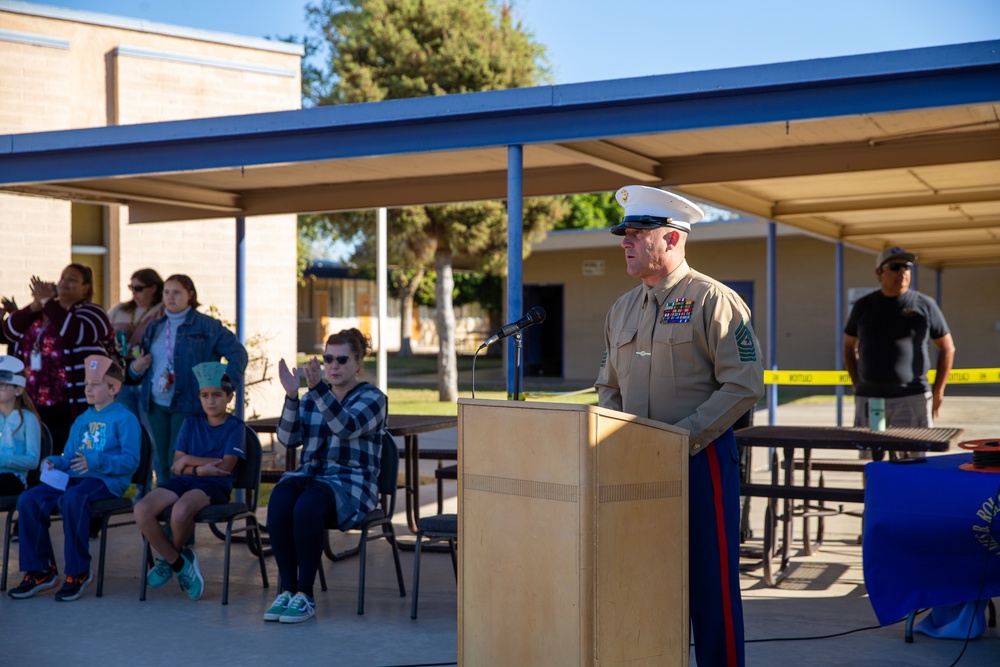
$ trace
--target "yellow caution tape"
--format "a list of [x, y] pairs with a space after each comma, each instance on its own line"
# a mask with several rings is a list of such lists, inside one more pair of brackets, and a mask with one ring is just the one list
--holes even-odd
[[[850, 376], [846, 371], [812, 370], [777, 371], [765, 370], [764, 375], [765, 384], [794, 385], [851, 385]], [[948, 384], [1000, 383], [1000, 368], [974, 368], [972, 369], [953, 369], [949, 374]], [[928, 372], [928, 380], [933, 383], [936, 373], [935, 369]]]
[[[952, 369], [948, 377], [948, 383], [961, 384], [988, 383], [996, 383], [1000, 382], [1000, 369], [992, 368], [974, 368], [970, 369]], [[936, 371], [932, 370], [928, 374], [929, 381], [933, 382], [936, 375]]]
[[764, 375], [765, 384], [798, 385], [851, 385], [849, 374], [845, 371], [829, 371], [813, 370], [791, 371], [773, 371], [765, 370]]

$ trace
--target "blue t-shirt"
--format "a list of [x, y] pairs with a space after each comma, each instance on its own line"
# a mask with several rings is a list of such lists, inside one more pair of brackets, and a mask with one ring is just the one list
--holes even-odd
[[176, 451], [193, 456], [220, 459], [227, 455], [234, 455], [241, 459], [245, 459], [246, 434], [244, 422], [233, 415], [228, 415], [226, 421], [217, 426], [210, 426], [205, 415], [193, 415], [184, 420], [178, 434], [175, 446]]

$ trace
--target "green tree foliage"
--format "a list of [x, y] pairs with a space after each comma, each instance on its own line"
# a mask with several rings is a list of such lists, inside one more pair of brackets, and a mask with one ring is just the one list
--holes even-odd
[[513, 16], [509, 6], [488, 0], [320, 0], [306, 5], [307, 16], [314, 36], [306, 41], [310, 53], [324, 54], [328, 59], [328, 67], [315, 67], [306, 73], [313, 102], [319, 105], [365, 102], [534, 86], [548, 72], [543, 49]]
[[[306, 6], [312, 34], [306, 41], [309, 52], [324, 54], [324, 66], [309, 66], [304, 74], [304, 92], [315, 105], [355, 103], [531, 86], [542, 82], [547, 73], [543, 49], [514, 17], [509, 6], [488, 0], [321, 0]], [[455, 260], [489, 273], [502, 274], [506, 264], [506, 208], [502, 202], [413, 207], [389, 211], [389, 261], [406, 269], [398, 293], [403, 301], [401, 323], [404, 346], [409, 345], [412, 301], [426, 272], [433, 270], [436, 282], [439, 388], [441, 401], [457, 401], [457, 363], [454, 345], [454, 317], [452, 296], [455, 285], [453, 266]], [[300, 232], [307, 238], [371, 239], [373, 213], [358, 213], [302, 217]], [[562, 198], [527, 199], [523, 214], [525, 253], [567, 210]], [[362, 247], [355, 260], [360, 262], [366, 252]]]
[[569, 213], [556, 224], [554, 229], [585, 229], [606, 228], [617, 224], [621, 221], [622, 210], [615, 199], [614, 192], [605, 192], [601, 193], [590, 193], [573, 195], [568, 197]]

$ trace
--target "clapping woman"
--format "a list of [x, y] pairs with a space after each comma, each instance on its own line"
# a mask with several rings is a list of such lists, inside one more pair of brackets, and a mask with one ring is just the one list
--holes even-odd
[[323, 358], [327, 381], [323, 377], [324, 367], [313, 357], [303, 368], [308, 390], [300, 401], [298, 374], [282, 359], [279, 364], [279, 378], [287, 394], [277, 430], [278, 441], [290, 448], [302, 444], [299, 469], [284, 474], [272, 492], [268, 505], [267, 524], [273, 552], [279, 573], [279, 594], [263, 617], [265, 621], [296, 623], [308, 620], [315, 614], [313, 587], [322, 554], [327, 521], [335, 520], [342, 529], [354, 525], [376, 506], [378, 495], [379, 454], [387, 416], [387, 397], [375, 386], [358, 378], [369, 347], [367, 339], [355, 328], [329, 336]]
[[93, 275], [90, 267], [73, 263], [64, 268], [57, 284], [46, 282], [35, 276], [31, 278], [30, 287], [33, 300], [30, 304], [10, 314], [3, 324], [4, 337], [15, 345], [14, 353], [26, 366], [26, 391], [52, 436], [54, 453], [60, 454], [65, 446], [73, 420], [88, 408], [85, 394], [84, 359], [91, 354], [106, 355], [105, 344], [111, 341], [111, 325], [103, 308], [91, 302], [93, 294]]
[[159, 482], [171, 478], [174, 444], [181, 425], [188, 416], [203, 413], [198, 393], [199, 388], [192, 370], [199, 363], [224, 359], [228, 362], [227, 372], [238, 395], [248, 361], [247, 351], [233, 333], [218, 320], [196, 310], [199, 304], [194, 283], [188, 275], [176, 274], [165, 279], [162, 294], [165, 313], [149, 325], [142, 338], [140, 356], [131, 363], [128, 374], [132, 379], [141, 381], [139, 400], [140, 409], [146, 412], [155, 447], [154, 468]]

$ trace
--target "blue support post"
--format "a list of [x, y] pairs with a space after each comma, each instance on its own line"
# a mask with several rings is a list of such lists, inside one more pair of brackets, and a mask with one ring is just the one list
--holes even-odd
[[[520, 317], [523, 309], [523, 278], [522, 274], [523, 236], [523, 146], [511, 144], [508, 148], [508, 190], [507, 197], [508, 231], [507, 321], [512, 321]], [[514, 395], [515, 385], [520, 386], [520, 377], [515, 383], [515, 374], [521, 371], [515, 367], [516, 355], [513, 337], [509, 337], [507, 345], [507, 389], [508, 397], [518, 401], [519, 397]]]
[[[844, 258], [842, 241], [838, 241], [835, 246], [835, 334], [834, 338], [835, 370], [844, 371], [842, 347], [842, 341], [844, 322], [844, 275], [843, 266]], [[835, 389], [836, 401], [836, 426], [843, 426], [843, 409], [844, 387], [838, 384]]]
[[[246, 289], [246, 225], [244, 216], [236, 216], [236, 334], [241, 344], [246, 346], [246, 303], [245, 299]], [[246, 387], [246, 376], [236, 398], [235, 413], [238, 418], [243, 419]]]
[[[776, 312], [777, 308], [776, 298], [776, 225], [775, 221], [769, 221], [768, 225], [766, 261], [767, 283], [767, 306], [766, 313], [768, 325], [767, 348], [767, 367], [773, 371], [777, 370], [776, 356], [777, 338]], [[769, 425], [776, 425], [777, 395], [778, 384], [769, 384], [767, 388], [768, 418]]]

